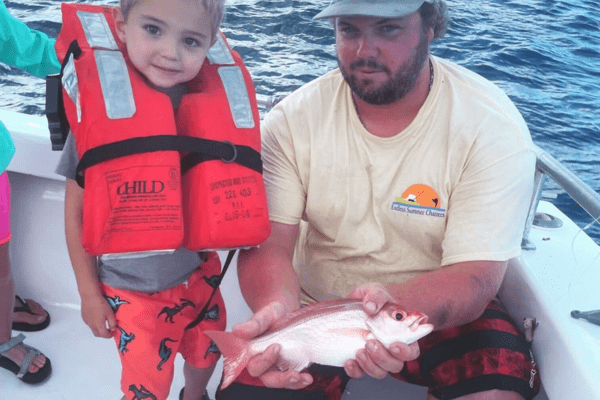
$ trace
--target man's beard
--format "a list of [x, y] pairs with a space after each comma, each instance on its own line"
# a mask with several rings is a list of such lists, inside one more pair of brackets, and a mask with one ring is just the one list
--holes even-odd
[[366, 89], [373, 81], [369, 79], [359, 80], [343, 67], [338, 58], [338, 63], [341, 73], [353, 92], [361, 99], [369, 104], [378, 105], [382, 105], [391, 104], [402, 98], [413, 89], [419, 76], [424, 63], [428, 59], [429, 51], [426, 32], [422, 32], [420, 38], [419, 44], [415, 50], [415, 55], [403, 64], [393, 76], [391, 72], [385, 65], [379, 65], [375, 59], [362, 59], [351, 64], [350, 71], [356, 68], [366, 67], [374, 69], [378, 69], [388, 74], [389, 80], [379, 87], [371, 90]]

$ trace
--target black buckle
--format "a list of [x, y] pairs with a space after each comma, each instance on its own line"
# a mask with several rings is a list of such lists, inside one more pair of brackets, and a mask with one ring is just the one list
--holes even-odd
[[69, 124], [66, 117], [62, 100], [62, 93], [61, 74], [46, 75], [46, 107], [45, 112], [48, 122], [48, 126], [50, 133], [50, 137], [52, 144], [52, 150], [57, 151], [62, 151], [69, 131]]
[[229, 159], [221, 158], [222, 161], [226, 163], [230, 163], [234, 162], [237, 158], [238, 155], [237, 148], [234, 144], [228, 141], [224, 141], [221, 143], [227, 144], [231, 146], [233, 150], [233, 155], [231, 159]]

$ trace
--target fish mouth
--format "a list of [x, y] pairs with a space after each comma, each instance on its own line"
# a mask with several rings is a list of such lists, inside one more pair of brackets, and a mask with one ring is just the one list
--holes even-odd
[[422, 316], [418, 318], [409, 325], [409, 327], [412, 331], [416, 331], [420, 326], [426, 324], [428, 320], [428, 317], [426, 316]]

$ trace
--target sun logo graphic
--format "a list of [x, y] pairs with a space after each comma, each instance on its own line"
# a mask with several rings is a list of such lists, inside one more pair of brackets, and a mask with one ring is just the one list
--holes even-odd
[[401, 197], [395, 199], [395, 200], [392, 204], [392, 210], [413, 214], [437, 217], [445, 217], [445, 209], [441, 209], [441, 203], [440, 198], [436, 191], [428, 185], [419, 184], [412, 185], [404, 191]]

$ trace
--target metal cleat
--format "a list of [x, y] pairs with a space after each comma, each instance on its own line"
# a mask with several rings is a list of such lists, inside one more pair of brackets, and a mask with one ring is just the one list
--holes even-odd
[[598, 310], [583, 312], [576, 310], [575, 310], [570, 313], [572, 317], [577, 319], [581, 318], [585, 319], [591, 323], [595, 324], [600, 326], [600, 310]]

